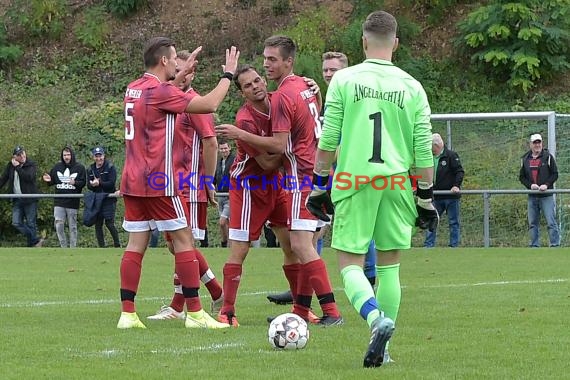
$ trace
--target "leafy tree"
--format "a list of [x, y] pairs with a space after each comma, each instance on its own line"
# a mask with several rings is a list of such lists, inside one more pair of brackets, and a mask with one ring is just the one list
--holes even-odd
[[542, 78], [550, 79], [556, 74], [570, 68], [570, 3], [566, 0], [526, 0], [514, 2], [502, 0], [481, 7], [472, 12], [458, 25], [462, 35], [456, 42], [461, 51], [471, 54], [471, 59], [477, 70], [498, 81], [504, 81], [507, 77], [509, 86], [522, 90], [525, 94]]

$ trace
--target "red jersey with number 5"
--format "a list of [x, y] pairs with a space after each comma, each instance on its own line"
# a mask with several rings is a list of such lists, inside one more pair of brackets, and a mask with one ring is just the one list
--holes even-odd
[[153, 197], [178, 195], [178, 178], [174, 175], [173, 156], [173, 141], [180, 138], [180, 132], [174, 128], [177, 114], [183, 113], [195, 94], [185, 93], [170, 83], [162, 83], [156, 76], [146, 72], [142, 77], [129, 84], [125, 93], [124, 101], [125, 129], [125, 150], [126, 154], [120, 189], [121, 193], [132, 196]]
[[273, 95], [271, 104], [272, 122], [272, 132], [290, 132], [290, 137], [285, 152], [283, 161], [288, 176], [292, 176], [294, 181], [299, 184], [308, 178], [312, 179], [313, 168], [318, 139], [321, 131], [321, 124], [319, 119], [320, 109], [316, 97], [302, 78], [295, 75], [290, 75], [283, 80]]

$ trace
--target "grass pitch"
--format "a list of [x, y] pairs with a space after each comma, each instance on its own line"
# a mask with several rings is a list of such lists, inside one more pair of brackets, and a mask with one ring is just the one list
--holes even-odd
[[[276, 249], [253, 249], [246, 260], [237, 306], [240, 328], [219, 331], [185, 330], [182, 321], [145, 321], [148, 330], [117, 330], [116, 325], [120, 313], [119, 292], [119, 267], [122, 251], [117, 249], [52, 249], [2, 248], [0, 254], [0, 366], [3, 379], [155, 379], [172, 378], [217, 379], [224, 378], [247, 379], [370, 379], [568, 379], [567, 361], [570, 356], [570, 334], [568, 330], [570, 303], [570, 251], [565, 249], [412, 249], [404, 254], [401, 267], [402, 303], [390, 351], [395, 363], [375, 369], [362, 369], [362, 360], [368, 341], [368, 327], [348, 303], [343, 292], [334, 252], [326, 249], [324, 255], [345, 322], [345, 326], [330, 328], [310, 327], [311, 336], [306, 349], [292, 352], [274, 351], [268, 343], [266, 317], [289, 311], [289, 307], [270, 304], [264, 296], [269, 292], [284, 290], [286, 285], [281, 269], [281, 252]], [[136, 304], [142, 320], [171, 299], [173, 258], [163, 249], [148, 250]], [[222, 249], [203, 249], [204, 253], [221, 282], [221, 269], [228, 253]], [[209, 309], [208, 293], [202, 288], [201, 293], [204, 306]]]

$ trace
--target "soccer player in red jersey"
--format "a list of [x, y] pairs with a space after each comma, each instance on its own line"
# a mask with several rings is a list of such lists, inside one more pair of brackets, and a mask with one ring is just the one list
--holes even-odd
[[[265, 41], [264, 58], [264, 66], [268, 78], [279, 85], [272, 97], [271, 106], [272, 126], [272, 136], [259, 136], [241, 131], [237, 134], [224, 136], [244, 141], [257, 148], [272, 153], [284, 153], [283, 163], [289, 182], [286, 187], [288, 191], [288, 213], [291, 247], [300, 261], [299, 270], [284, 270], [289, 283], [296, 283], [297, 295], [293, 311], [305, 319], [309, 318], [310, 307], [313, 289], [318, 299], [323, 313], [320, 324], [327, 326], [341, 325], [343, 321], [336, 304], [325, 264], [313, 247], [312, 240], [318, 221], [304, 206], [306, 199], [311, 192], [314, 160], [318, 139], [321, 133], [321, 124], [319, 118], [321, 103], [320, 94], [316, 95], [309, 87], [302, 77], [293, 74], [293, 69], [296, 47], [292, 39], [286, 36], [272, 36]], [[223, 135], [226, 131], [225, 126], [219, 126], [216, 131]]]
[[[175, 176], [183, 182], [179, 184], [189, 208], [188, 223], [195, 240], [203, 240], [207, 223], [207, 214], [208, 200], [215, 205], [215, 195], [213, 189], [209, 187], [207, 183], [212, 183], [215, 172], [217, 159], [217, 140], [214, 128], [214, 114], [199, 114], [183, 113], [176, 118], [176, 127], [181, 129], [181, 140], [174, 142], [173, 161], [176, 166]], [[202, 281], [212, 297], [211, 310], [212, 315], [217, 314], [222, 306], [222, 289], [204, 256], [196, 249], [196, 254], [199, 265], [199, 274]], [[174, 273], [173, 279], [174, 285], [174, 294], [169, 306], [164, 306], [155, 314], [146, 318], [153, 320], [185, 319], [184, 309], [185, 301], [178, 275]], [[195, 73], [189, 73], [180, 85], [180, 89], [187, 93], [196, 92], [191, 86]], [[190, 51], [182, 50], [177, 53], [177, 64], [180, 69], [190, 56]], [[165, 238], [169, 251], [174, 254], [172, 240], [169, 234], [165, 232]]]
[[178, 181], [174, 174], [173, 143], [180, 139], [180, 129], [175, 128], [176, 115], [182, 113], [210, 113], [215, 111], [225, 97], [237, 65], [239, 53], [234, 46], [226, 51], [225, 73], [216, 87], [205, 96], [183, 92], [176, 86], [195, 69], [196, 57], [202, 48], [196, 48], [177, 75], [176, 49], [173, 40], [163, 37], [155, 37], [145, 45], [143, 56], [146, 71], [142, 77], [129, 84], [124, 96], [126, 158], [122, 176], [121, 189], [124, 198], [125, 212], [123, 227], [129, 234], [129, 240], [120, 267], [122, 312], [117, 328], [145, 328], [135, 311], [135, 298], [140, 279], [142, 262], [152, 230], [155, 226], [160, 231], [167, 231], [172, 234], [175, 256], [175, 267], [181, 283], [187, 309], [185, 326], [189, 328], [224, 328], [230, 325], [220, 323], [206, 313], [202, 308], [198, 294], [200, 278], [195, 246], [191, 231], [187, 227], [187, 205], [179, 198]]
[[[242, 273], [242, 265], [249, 251], [251, 241], [259, 239], [264, 223], [268, 221], [280, 243], [284, 254], [284, 263], [285, 267], [299, 264], [297, 258], [291, 250], [287, 225], [287, 195], [280, 184], [282, 177], [279, 170], [282, 164], [282, 154], [272, 154], [256, 149], [242, 141], [237, 141], [237, 153], [230, 172], [230, 215], [229, 224], [230, 254], [223, 268], [224, 303], [218, 316], [218, 320], [236, 327], [239, 326], [235, 312], [235, 303]], [[270, 103], [266, 82], [252, 66], [244, 65], [239, 67], [234, 76], [235, 83], [246, 102], [239, 110], [236, 116], [236, 128], [260, 136], [271, 136]]]

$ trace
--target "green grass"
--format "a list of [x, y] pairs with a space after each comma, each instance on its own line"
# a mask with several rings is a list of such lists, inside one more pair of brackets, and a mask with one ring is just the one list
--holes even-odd
[[[280, 250], [262, 249], [252, 251], [245, 265], [237, 308], [241, 328], [221, 331], [186, 330], [181, 321], [147, 321], [147, 330], [116, 330], [120, 309], [118, 292], [121, 250], [80, 249], [76, 250], [4, 248], [0, 251], [0, 364], [3, 379], [116, 379], [209, 378], [264, 379], [365, 379], [370, 377], [392, 379], [567, 379], [567, 360], [570, 354], [570, 336], [567, 325], [570, 302], [569, 280], [570, 252], [565, 249], [414, 249], [404, 254], [401, 270], [403, 294], [396, 332], [389, 349], [396, 363], [376, 369], [362, 369], [362, 360], [368, 341], [368, 327], [348, 303], [342, 291], [334, 254], [328, 249], [325, 254], [338, 302], [345, 319], [344, 327], [324, 329], [313, 327], [307, 349], [291, 352], [272, 350], [266, 338], [266, 316], [289, 311], [288, 307], [269, 304], [265, 298], [266, 292], [283, 290], [286, 284], [280, 268]], [[137, 306], [141, 318], [151, 314], [170, 299], [173, 258], [163, 249], [153, 249], [145, 259]], [[205, 248], [205, 253], [218, 277], [228, 251]], [[209, 306], [208, 298], [203, 298], [204, 306]]]

